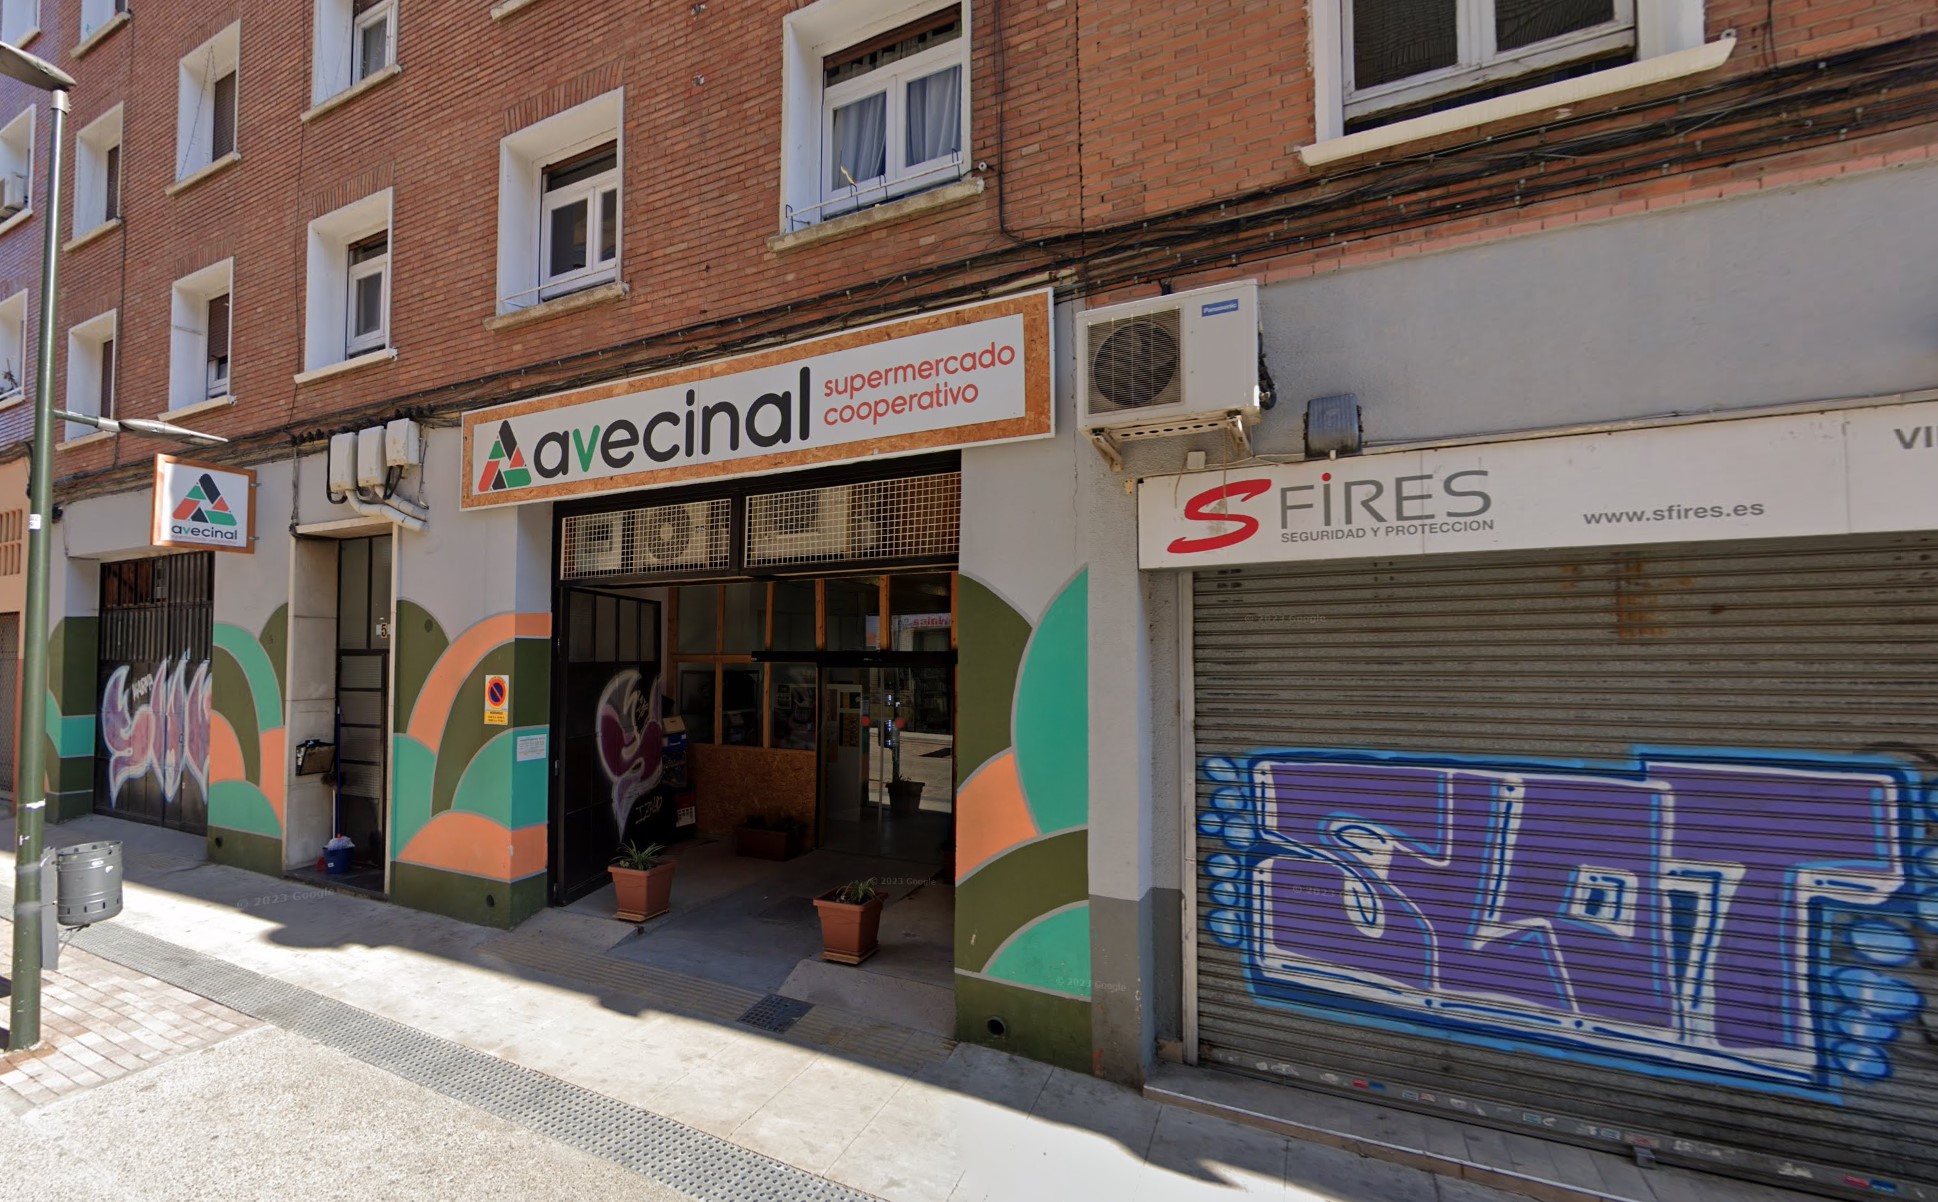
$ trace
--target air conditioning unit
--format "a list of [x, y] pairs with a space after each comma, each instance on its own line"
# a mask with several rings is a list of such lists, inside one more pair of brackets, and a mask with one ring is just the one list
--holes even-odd
[[650, 507], [633, 512], [634, 550], [634, 569], [641, 572], [664, 572], [682, 569], [712, 569], [725, 567], [725, 553], [729, 539], [730, 503], [722, 500]]
[[27, 177], [20, 174], [8, 174], [0, 182], [0, 214], [11, 216], [25, 209], [28, 199]]
[[567, 520], [562, 576], [566, 579], [623, 573], [627, 568], [626, 530], [632, 513], [621, 511], [609, 513], [576, 516]]
[[1248, 422], [1272, 402], [1261, 387], [1259, 323], [1256, 281], [1244, 281], [1091, 310], [1079, 315], [1078, 423], [1085, 431], [1108, 431], [1119, 437], [1151, 437], [1198, 432], [1230, 423], [1235, 415]]
[[[851, 487], [837, 486], [751, 498], [749, 504], [747, 560], [751, 564], [781, 564], [853, 558], [858, 555], [852, 517]], [[867, 547], [872, 547], [879, 538], [871, 523], [864, 523], [862, 533]]]

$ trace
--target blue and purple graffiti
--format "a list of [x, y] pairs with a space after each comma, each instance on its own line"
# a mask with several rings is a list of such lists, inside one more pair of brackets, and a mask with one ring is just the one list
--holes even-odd
[[1508, 1049], [1536, 1051], [1643, 1072], [1834, 1097], [1848, 1084], [1891, 1076], [1890, 1045], [1925, 1002], [1898, 970], [1916, 961], [1920, 933], [1938, 933], [1938, 799], [1910, 773], [1877, 762], [1645, 756], [1634, 771], [1606, 772], [1552, 764], [1509, 765], [1335, 752], [1270, 752], [1201, 765], [1213, 789], [1198, 830], [1222, 849], [1205, 857], [1211, 904], [1203, 919], [1216, 942], [1240, 951], [1253, 993], [1263, 1001], [1347, 1021]]

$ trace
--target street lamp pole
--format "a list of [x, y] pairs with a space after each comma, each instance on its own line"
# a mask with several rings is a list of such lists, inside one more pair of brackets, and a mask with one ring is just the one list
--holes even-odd
[[43, 198], [44, 241], [27, 528], [23, 664], [21, 681], [16, 820], [16, 865], [10, 1017], [7, 1044], [9, 1052], [30, 1049], [40, 1042], [41, 924], [45, 920], [41, 870], [46, 800], [44, 760], [50, 542], [54, 357], [63, 131], [73, 79], [45, 62], [0, 42], [0, 72], [49, 91], [51, 112], [49, 164]]

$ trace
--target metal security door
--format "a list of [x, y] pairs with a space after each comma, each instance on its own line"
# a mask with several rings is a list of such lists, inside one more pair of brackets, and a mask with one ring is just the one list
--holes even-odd
[[1407, 559], [1200, 572], [1193, 584], [1196, 869], [1194, 957], [1197, 1051], [1204, 1062], [1593, 1144], [1648, 1146], [1665, 1158], [1832, 1191], [1938, 1199], [1938, 809], [1938, 536], [1912, 536]]
[[347, 883], [381, 889], [388, 830], [387, 788], [393, 544], [389, 535], [341, 540], [338, 545], [337, 671], [336, 687], [337, 727], [335, 831], [354, 841], [353, 861], [361, 874], [345, 879]]
[[158, 823], [197, 833], [206, 832], [213, 616], [213, 553], [202, 551], [102, 564], [101, 571], [97, 690], [98, 708], [95, 811]]

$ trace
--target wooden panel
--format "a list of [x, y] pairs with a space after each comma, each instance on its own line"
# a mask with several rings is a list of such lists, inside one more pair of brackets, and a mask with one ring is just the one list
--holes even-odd
[[801, 821], [807, 829], [805, 845], [812, 848], [816, 789], [814, 752], [717, 745], [694, 745], [690, 750], [698, 830], [704, 835], [728, 835], [746, 817], [759, 813], [791, 816]]

